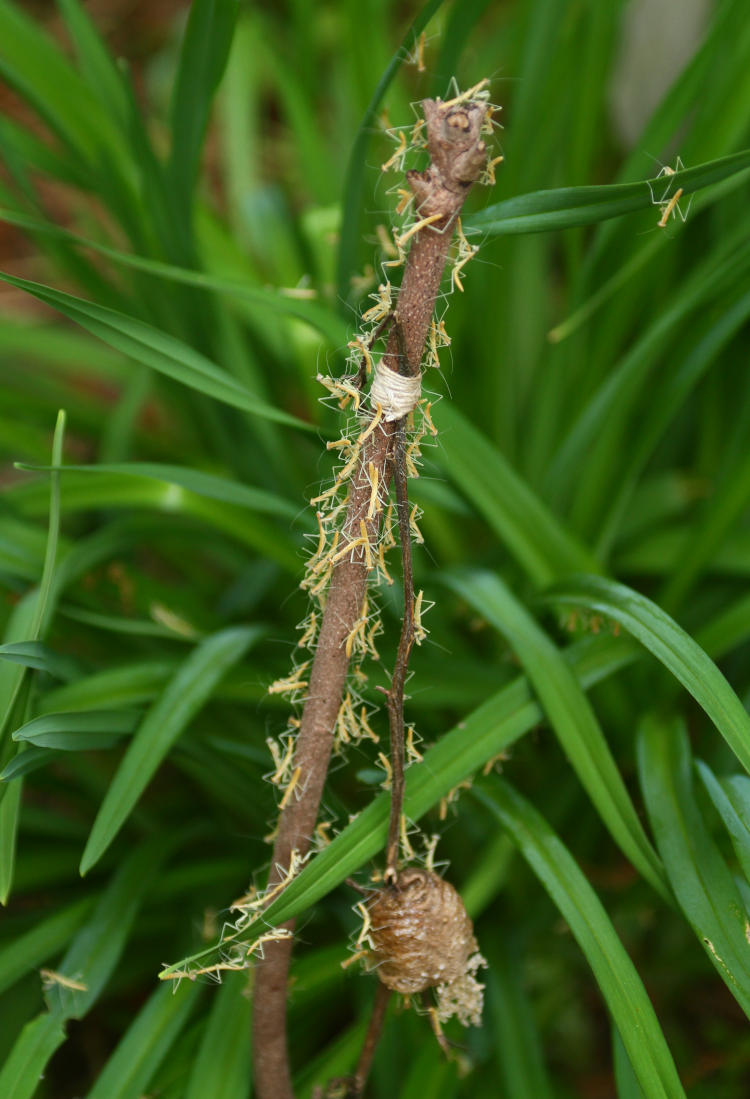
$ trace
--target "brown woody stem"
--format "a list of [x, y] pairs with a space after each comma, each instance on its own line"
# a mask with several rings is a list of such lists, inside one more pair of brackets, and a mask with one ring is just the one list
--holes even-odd
[[352, 1091], [353, 1099], [359, 1099], [363, 1094], [372, 1063], [376, 1047], [384, 1024], [386, 1012], [392, 991], [379, 981], [376, 990], [375, 1000], [369, 1023], [367, 1032], [356, 1068]]
[[[486, 150], [480, 134], [486, 115], [485, 105], [469, 101], [443, 105], [439, 99], [423, 101], [431, 163], [424, 172], [407, 172], [419, 218], [436, 218], [414, 235], [398, 299], [396, 323], [391, 326], [384, 361], [386, 366], [414, 376], [418, 375], [455, 223], [469, 189], [485, 165]], [[281, 814], [271, 862], [269, 886], [281, 881], [290, 864], [292, 851], [306, 853], [314, 830], [330, 758], [336, 721], [344, 690], [349, 661], [345, 641], [359, 619], [369, 580], [366, 547], [359, 545], [338, 561], [333, 570], [292, 766], [299, 771], [295, 790]], [[253, 1021], [255, 1082], [258, 1099], [294, 1099], [286, 1040], [286, 993], [292, 939], [269, 943], [256, 972]], [[386, 492], [396, 463], [394, 450], [399, 431], [398, 422], [380, 423], [362, 445], [359, 467], [353, 479], [342, 537], [353, 543], [360, 538], [362, 521], [371, 545], [377, 545], [380, 517], [367, 518], [371, 494], [370, 465]]]

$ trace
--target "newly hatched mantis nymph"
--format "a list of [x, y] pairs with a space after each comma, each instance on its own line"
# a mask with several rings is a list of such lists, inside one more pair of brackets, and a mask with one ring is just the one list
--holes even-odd
[[[656, 225], [661, 228], [665, 228], [670, 216], [679, 215], [683, 223], [686, 221], [692, 202], [691, 196], [684, 214], [680, 206], [679, 202], [683, 194], [683, 188], [678, 188], [670, 197], [669, 192], [671, 185], [671, 180], [660, 199], [655, 198], [651, 184], [646, 180], [651, 195], [652, 203], [660, 208], [661, 216]], [[677, 157], [674, 168], [668, 165], [662, 166], [656, 178], [659, 179], [672, 177], [679, 171], [684, 169], [684, 165], [680, 157]]]
[[424, 50], [425, 48], [425, 33], [423, 30], [416, 42], [414, 52], [409, 54], [406, 59], [407, 64], [415, 65], [419, 73], [425, 72]]

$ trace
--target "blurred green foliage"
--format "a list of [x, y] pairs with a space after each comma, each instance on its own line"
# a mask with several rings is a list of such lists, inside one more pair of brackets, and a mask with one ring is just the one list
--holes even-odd
[[[610, 103], [645, 62], [627, 49], [634, 4], [594, 0], [434, 1], [423, 8], [381, 0], [265, 3], [194, 0], [166, 42], [128, 70], [79, 0], [58, 0], [55, 14], [0, 0], [0, 246], [6, 282], [0, 297], [0, 581], [2, 593], [0, 847], [0, 1096], [108, 1099], [246, 1099], [251, 1087], [247, 978], [158, 987], [159, 968], [214, 944], [233, 900], [264, 878], [276, 805], [265, 739], [284, 728], [285, 706], [265, 688], [287, 670], [307, 601], [297, 587], [314, 518], [307, 502], [331, 471], [323, 442], [337, 431], [337, 414], [319, 402], [318, 371], [338, 372], [379, 275], [379, 233], [393, 221], [385, 126], [410, 124], [418, 100], [489, 77], [503, 126], [496, 187], [473, 193], [463, 227], [481, 250], [443, 304], [451, 345], [428, 385], [440, 435], [415, 486], [426, 544], [415, 553], [416, 583], [436, 605], [425, 619], [431, 637], [413, 656], [407, 716], [424, 740], [425, 760], [409, 770], [406, 811], [430, 835], [467, 901], [488, 966], [484, 1027], [449, 1035], [462, 1044], [470, 1075], [443, 1061], [425, 1018], [392, 1009], [369, 1087], [372, 1097], [680, 1096], [738, 1099], [750, 1090], [748, 927], [750, 844], [749, 598], [750, 392], [747, 382], [750, 23], [743, 0], [718, 0], [695, 48], [629, 148], [618, 133]], [[375, 983], [340, 966], [358, 926], [344, 877], [379, 859], [388, 809], [374, 753], [360, 747], [332, 770], [324, 808], [338, 835], [267, 912], [270, 921], [301, 913], [289, 1012], [298, 1095], [354, 1066]], [[398, 633], [399, 592], [382, 592], [387, 638], [367, 689], [386, 682]], [[668, 67], [674, 8], [666, 10], [649, 64]], [[685, 220], [657, 221], [679, 187]], [[440, 800], [475, 776], [478, 781], [440, 814]], [[501, 752], [503, 779], [481, 772]], [[687, 170], [655, 178], [679, 156]], [[415, 63], [424, 27], [426, 72]]]

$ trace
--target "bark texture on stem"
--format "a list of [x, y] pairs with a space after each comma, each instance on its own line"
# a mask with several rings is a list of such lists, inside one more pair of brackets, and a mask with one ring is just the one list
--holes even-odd
[[[481, 134], [486, 115], [485, 104], [459, 99], [453, 102], [423, 101], [431, 163], [424, 172], [409, 172], [406, 177], [415, 197], [417, 217], [434, 219], [413, 236], [384, 359], [385, 365], [402, 374], [418, 375], [455, 223], [469, 189], [486, 164], [486, 149]], [[273, 852], [269, 885], [280, 881], [289, 866], [293, 849], [304, 855], [314, 830], [333, 744], [335, 724], [344, 691], [349, 660], [345, 642], [359, 618], [368, 583], [367, 553], [361, 545], [338, 561], [333, 571], [296, 745], [294, 767], [300, 771], [295, 790], [282, 812]], [[255, 1079], [258, 1099], [294, 1099], [286, 1041], [286, 996], [291, 940], [268, 943], [264, 959], [258, 965], [255, 982], [253, 1023]], [[359, 466], [352, 483], [343, 534], [346, 541], [359, 539], [363, 520], [371, 546], [377, 545], [381, 517], [367, 518], [371, 495], [370, 464], [386, 492], [392, 476], [394, 439], [402, 421], [379, 424], [362, 445]]]
[[[292, 850], [305, 854], [314, 831], [333, 744], [333, 733], [344, 689], [349, 661], [344, 643], [359, 617], [367, 589], [368, 572], [364, 547], [357, 547], [341, 560], [333, 571], [295, 752], [294, 766], [301, 768], [296, 788], [300, 795], [289, 800], [280, 817], [268, 885], [281, 881], [290, 863]], [[258, 964], [254, 989], [253, 1036], [256, 1086], [259, 1099], [293, 1099], [286, 1039], [286, 1004], [288, 971], [292, 939], [267, 944], [263, 961]], [[367, 472], [369, 461], [385, 481], [393, 424], [381, 424], [374, 430], [363, 449], [362, 461], [353, 483], [343, 534], [352, 542], [359, 536], [360, 520], [365, 520], [371, 544], [377, 540], [380, 518], [366, 519], [372, 489]], [[283, 925], [292, 930], [294, 920]]]

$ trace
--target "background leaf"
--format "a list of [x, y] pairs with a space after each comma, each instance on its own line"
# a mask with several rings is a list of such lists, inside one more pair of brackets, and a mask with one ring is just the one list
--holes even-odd
[[122, 826], [142, 792], [171, 746], [200, 707], [206, 702], [220, 679], [232, 665], [242, 658], [250, 645], [258, 639], [260, 631], [252, 626], [223, 631], [201, 642], [180, 667], [139, 727], [105, 797], [91, 831], [81, 861], [81, 873], [85, 874], [100, 858]]
[[616, 1023], [634, 1071], [646, 1096], [678, 1096], [684, 1094], [672, 1059], [643, 985], [597, 898], [562, 843], [536, 811], [507, 784], [496, 781], [487, 791], [476, 792], [480, 799], [507, 830], [559, 908], [597, 977], [597, 982]]
[[549, 602], [580, 604], [614, 618], [656, 656], [690, 692], [703, 708], [746, 769], [750, 769], [750, 718], [724, 676], [691, 637], [657, 606], [633, 590], [598, 577], [585, 577], [551, 589], [544, 597]]
[[641, 780], [654, 834], [674, 891], [710, 960], [747, 1015], [750, 1010], [750, 966], [747, 960], [747, 911], [730, 871], [712, 840], [694, 799], [691, 780], [691, 759], [685, 730], [676, 722], [669, 723], [653, 718], [643, 722], [639, 744], [639, 760]]

